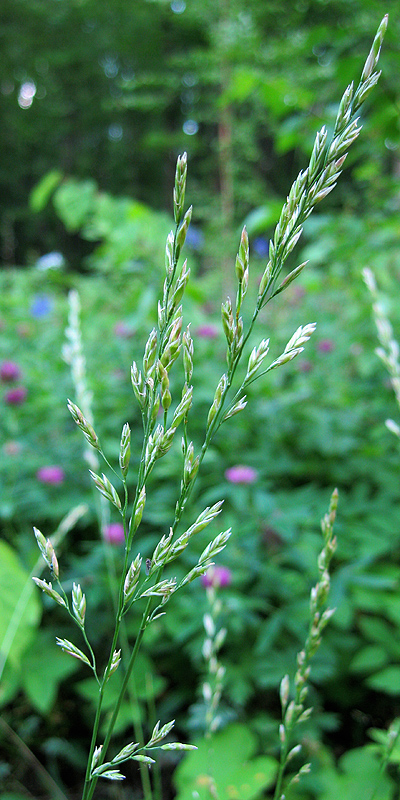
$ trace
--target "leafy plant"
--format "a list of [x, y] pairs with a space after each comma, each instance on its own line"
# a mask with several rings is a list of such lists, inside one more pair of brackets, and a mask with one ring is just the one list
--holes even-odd
[[[108, 474], [90, 470], [94, 485], [121, 517], [124, 532], [125, 552], [120, 574], [115, 622], [108, 658], [104, 666], [92, 645], [90, 625], [86, 626], [86, 597], [79, 583], [73, 583], [70, 599], [61, 582], [58, 562], [53, 543], [36, 529], [36, 541], [55, 583], [36, 577], [35, 583], [67, 613], [82, 635], [84, 651], [67, 638], [58, 637], [59, 647], [91, 669], [98, 687], [98, 696], [82, 799], [91, 800], [99, 777], [122, 781], [120, 765], [128, 760], [153, 764], [150, 754], [155, 750], [191, 749], [191, 745], [162, 742], [172, 730], [173, 722], [155, 724], [151, 734], [142, 741], [129, 743], [107, 762], [106, 758], [123, 699], [134, 669], [145, 632], [160, 617], [171, 597], [209, 569], [214, 557], [225, 547], [231, 532], [229, 528], [211, 538], [189, 570], [178, 578], [171, 575], [168, 565], [191, 549], [193, 537], [215, 521], [222, 509], [220, 500], [206, 507], [180, 535], [176, 536], [200, 468], [215, 435], [226, 421], [245, 410], [249, 388], [256, 379], [282, 366], [300, 355], [315, 329], [315, 323], [299, 326], [280, 355], [265, 366], [270, 340], [264, 339], [250, 350], [256, 321], [265, 305], [289, 286], [305, 267], [303, 262], [282, 279], [280, 272], [302, 233], [302, 226], [315, 207], [335, 187], [350, 145], [361, 133], [356, 114], [379, 77], [376, 67], [387, 21], [385, 16], [379, 28], [356, 89], [350, 84], [342, 97], [331, 140], [325, 126], [317, 133], [308, 168], [301, 172], [291, 188], [269, 247], [269, 260], [260, 281], [254, 312], [242, 316], [249, 284], [249, 246], [247, 232], [243, 229], [235, 265], [237, 284], [236, 304], [229, 297], [222, 307], [222, 323], [227, 343], [227, 368], [218, 381], [207, 415], [202, 446], [197, 449], [189, 435], [189, 420], [192, 403], [193, 343], [189, 325], [183, 330], [182, 300], [189, 277], [188, 263], [179, 261], [191, 218], [191, 209], [184, 211], [187, 164], [185, 154], [178, 159], [174, 192], [175, 229], [168, 235], [165, 259], [166, 274], [161, 301], [158, 306], [158, 324], [151, 332], [146, 344], [141, 368], [133, 361], [131, 372], [133, 390], [140, 409], [144, 430], [141, 452], [132, 454], [137, 466], [136, 486], [132, 500], [128, 484], [131, 453], [131, 428], [126, 422], [122, 429], [119, 451], [119, 470], [114, 469], [91, 422], [74, 402], [69, 401], [68, 406], [73, 419], [96, 455], [104, 460]], [[155, 545], [151, 558], [144, 559], [138, 552], [132, 560], [133, 539], [141, 523], [153, 466], [175, 446], [174, 439], [179, 424], [183, 430], [179, 493], [170, 529]], [[305, 682], [308, 676], [308, 661], [318, 640], [326, 617], [319, 615], [325, 596], [325, 574], [330, 558], [328, 536], [321, 565], [323, 579], [312, 600], [312, 624], [303, 659], [299, 667], [295, 701], [287, 706], [287, 691], [281, 691], [284, 712], [283, 729], [286, 736], [303, 712]], [[102, 744], [98, 744], [102, 715], [113, 674], [117, 673], [122, 657], [119, 642], [124, 618], [137, 602], [141, 608], [133, 646], [125, 654], [126, 666]], [[285, 744], [276, 791], [280, 794], [282, 777], [289, 755]], [[183, 374], [172, 368], [181, 354], [183, 358]], [[247, 365], [240, 373], [243, 357]]]

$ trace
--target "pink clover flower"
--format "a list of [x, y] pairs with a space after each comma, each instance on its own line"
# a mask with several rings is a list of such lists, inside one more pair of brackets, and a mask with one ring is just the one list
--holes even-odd
[[206, 573], [201, 576], [201, 582], [205, 588], [221, 588], [229, 586], [232, 580], [232, 574], [228, 567], [222, 565], [218, 566], [213, 565], [209, 568]]
[[239, 464], [228, 468], [225, 472], [225, 477], [229, 482], [234, 484], [249, 485], [255, 483], [258, 477], [258, 474], [256, 470], [249, 466]]
[[117, 522], [118, 523], [112, 523], [107, 526], [104, 531], [104, 537], [106, 541], [113, 545], [118, 545], [123, 543], [125, 539], [124, 534], [124, 529], [122, 524]]
[[64, 471], [60, 466], [54, 465], [41, 467], [37, 472], [36, 476], [39, 481], [44, 484], [51, 485], [61, 485], [64, 481], [65, 476]]
[[0, 367], [0, 378], [2, 382], [12, 382], [18, 380], [21, 376], [21, 372], [19, 367], [17, 363], [12, 361], [4, 361]]
[[9, 390], [5, 395], [5, 400], [6, 404], [11, 405], [21, 405], [25, 400], [27, 395], [27, 391], [25, 387], [20, 386]]

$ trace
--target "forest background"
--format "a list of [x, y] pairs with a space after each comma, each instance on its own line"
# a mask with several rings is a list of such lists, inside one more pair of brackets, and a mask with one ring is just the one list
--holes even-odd
[[[222, 558], [227, 585], [218, 589], [222, 607], [219, 622], [228, 632], [219, 656], [226, 670], [219, 712], [229, 750], [239, 729], [254, 753], [276, 754], [279, 707], [277, 688], [284, 672], [295, 672], [295, 655], [305, 638], [309, 589], [315, 578], [320, 541], [319, 524], [335, 485], [340, 494], [331, 605], [337, 608], [312, 672], [314, 714], [301, 730], [302, 743], [314, 770], [292, 793], [298, 798], [363, 800], [379, 772], [378, 754], [388, 725], [400, 714], [400, 517], [398, 441], [384, 425], [387, 418], [399, 419], [386, 371], [375, 354], [376, 337], [369, 296], [360, 273], [365, 266], [373, 269], [385, 297], [385, 307], [399, 336], [400, 152], [399, 108], [400, 18], [395, 0], [302, 0], [284, 4], [267, 0], [111, 0], [1, 0], [0, 106], [3, 144], [0, 153], [0, 406], [0, 640], [2, 649], [0, 784], [3, 798], [52, 798], [54, 777], [70, 799], [77, 795], [94, 692], [82, 666], [55, 648], [55, 635], [73, 638], [60, 612], [32, 591], [15, 627], [15, 608], [38, 556], [31, 525], [51, 535], [71, 509], [79, 509], [62, 543], [65, 584], [78, 577], [91, 596], [100, 652], [112, 626], [109, 583], [122, 553], [116, 530], [98, 532], [95, 496], [82, 456], [82, 442], [65, 406], [75, 389], [63, 354], [70, 288], [79, 289], [82, 307], [82, 331], [96, 428], [111, 459], [117, 460], [120, 428], [129, 417], [134, 447], [140, 444], [139, 416], [129, 383], [129, 365], [143, 353], [163, 279], [165, 239], [172, 225], [172, 188], [177, 154], [188, 151], [188, 200], [195, 207], [186, 247], [192, 273], [187, 312], [195, 340], [195, 398], [198, 439], [226, 356], [219, 307], [234, 284], [234, 260], [243, 223], [250, 236], [252, 293], [266, 265], [269, 239], [292, 181], [308, 161], [317, 129], [333, 124], [342, 90], [359, 74], [379, 21], [388, 12], [389, 26], [380, 63], [382, 76], [362, 115], [363, 133], [350, 152], [340, 184], [306, 223], [301, 244], [291, 266], [309, 259], [307, 268], [262, 320], [277, 356], [298, 325], [315, 321], [318, 329], [301, 357], [257, 382], [250, 393], [251, 413], [237, 416], [227, 436], [214, 442], [192, 501], [192, 514], [224, 497], [221, 527], [233, 526], [234, 535]], [[176, 719], [180, 740], [190, 741], [204, 730], [203, 614], [209, 610], [206, 588], [198, 581], [148, 637], [142, 659], [142, 683], [135, 688], [143, 719]], [[154, 481], [143, 519], [145, 547], [150, 551], [164, 531], [176, 498], [180, 452], [173, 450]], [[183, 791], [173, 774], [176, 761], [167, 753], [162, 764], [163, 800]], [[394, 797], [400, 748], [394, 749], [388, 774], [381, 779], [378, 800]], [[133, 771], [130, 790], [118, 786], [117, 798], [141, 797]], [[131, 716], [126, 706], [118, 730], [122, 741]]]

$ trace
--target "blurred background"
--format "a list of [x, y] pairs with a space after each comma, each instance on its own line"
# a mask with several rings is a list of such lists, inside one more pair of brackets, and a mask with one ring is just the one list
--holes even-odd
[[[246, 769], [256, 774], [259, 754], [277, 756], [278, 687], [283, 674], [295, 672], [295, 656], [306, 636], [309, 591], [317, 576], [316, 558], [323, 544], [318, 525], [336, 485], [340, 495], [331, 606], [338, 608], [314, 664], [310, 702], [316, 711], [300, 732], [305, 759], [314, 769], [292, 792], [295, 798], [364, 800], [378, 776], [385, 729], [400, 713], [400, 514], [398, 441], [385, 426], [386, 417], [399, 418], [387, 374], [375, 353], [376, 333], [361, 270], [368, 265], [375, 273], [396, 334], [400, 339], [400, 143], [399, 112], [400, 20], [397, 2], [372, 0], [172, 0], [2, 0], [0, 11], [0, 109], [3, 129], [0, 156], [0, 673], [0, 797], [4, 800], [78, 798], [93, 716], [95, 688], [83, 665], [56, 649], [55, 635], [80, 643], [61, 609], [31, 586], [30, 574], [41, 573], [32, 524], [49, 537], [58, 529], [60, 561], [65, 589], [79, 581], [88, 597], [88, 627], [99, 660], [108, 650], [113, 621], [112, 588], [123, 553], [117, 515], [99, 530], [97, 501], [84, 459], [84, 443], [66, 408], [66, 397], [76, 398], [70, 368], [63, 358], [69, 289], [79, 290], [83, 342], [96, 431], [111, 462], [117, 464], [121, 427], [128, 420], [133, 432], [131, 489], [141, 440], [141, 419], [128, 377], [133, 359], [141, 360], [163, 282], [165, 238], [173, 224], [172, 192], [177, 155], [188, 151], [187, 203], [195, 206], [185, 248], [192, 274], [184, 313], [195, 341], [194, 402], [190, 435], [197, 447], [202, 443], [206, 415], [225, 364], [225, 342], [220, 319], [220, 303], [234, 287], [234, 260], [244, 222], [250, 237], [250, 285], [245, 313], [249, 319], [267, 259], [268, 242], [293, 179], [308, 162], [316, 131], [325, 123], [331, 131], [341, 96], [351, 79], [357, 82], [382, 14], [391, 16], [380, 62], [383, 75], [362, 111], [363, 134], [351, 149], [339, 185], [305, 224], [303, 237], [287, 268], [309, 259], [303, 274], [261, 315], [253, 344], [268, 336], [275, 358], [299, 325], [317, 321], [317, 330], [301, 357], [252, 384], [247, 410], [231, 420], [211, 446], [188, 511], [187, 521], [220, 498], [226, 501], [214, 533], [233, 525], [233, 537], [218, 562], [224, 568], [217, 624], [228, 631], [218, 658], [226, 669], [219, 712], [225, 750], [232, 752], [238, 729], [247, 743]], [[202, 687], [208, 667], [202, 654], [203, 614], [210, 611], [210, 594], [199, 580], [171, 601], [168, 614], [152, 626], [144, 647], [137, 683], [121, 713], [116, 738], [121, 747], [132, 738], [132, 716], [150, 732], [156, 721], [176, 718], [177, 736], [186, 742], [202, 735], [206, 726]], [[181, 458], [178, 443], [154, 470], [137, 546], [146, 557], [172, 521], [179, 482]], [[163, 754], [157, 799], [192, 798], [175, 771], [175, 754]], [[98, 786], [98, 798], [142, 798], [138, 769], [132, 767], [123, 786]], [[380, 780], [377, 799], [395, 798], [400, 748], [394, 749], [389, 770]], [[230, 775], [221, 778], [239, 800], [269, 796], [268, 779], [244, 792]], [[177, 571], [189, 569], [211, 537], [207, 528]], [[138, 621], [132, 613], [127, 631], [133, 635]]]

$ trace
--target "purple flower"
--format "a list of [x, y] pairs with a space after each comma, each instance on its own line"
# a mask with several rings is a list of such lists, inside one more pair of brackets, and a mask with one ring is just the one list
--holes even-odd
[[122, 544], [125, 540], [124, 533], [124, 526], [120, 523], [112, 523], [105, 527], [104, 536], [105, 540], [111, 544], [116, 545]]
[[202, 338], [213, 339], [219, 336], [219, 330], [216, 326], [211, 323], [206, 323], [197, 327], [196, 334]]
[[47, 316], [51, 312], [53, 304], [51, 298], [46, 295], [36, 295], [33, 300], [30, 311], [33, 317], [37, 318], [41, 318]]
[[204, 587], [209, 588], [217, 588], [229, 586], [232, 580], [232, 574], [228, 567], [220, 565], [222, 566], [211, 566], [206, 573], [201, 576], [201, 581]]
[[256, 254], [261, 257], [266, 257], [269, 253], [269, 242], [266, 238], [262, 237], [256, 237], [253, 242], [253, 249]]
[[229, 468], [225, 471], [225, 477], [230, 483], [237, 484], [247, 485], [252, 484], [257, 480], [258, 474], [256, 470], [249, 466], [243, 465], [236, 465]]
[[18, 364], [12, 361], [4, 361], [0, 367], [0, 377], [1, 381], [6, 382], [12, 382], [17, 380], [21, 377], [21, 372]]
[[5, 400], [6, 404], [11, 405], [21, 405], [25, 400], [27, 395], [27, 391], [25, 387], [20, 386], [9, 390], [5, 395]]
[[63, 469], [59, 466], [53, 465], [51, 466], [46, 466], [42, 467], [37, 471], [36, 476], [38, 480], [42, 483], [49, 485], [59, 485], [63, 483], [65, 475]]
[[333, 351], [335, 347], [334, 341], [330, 339], [326, 339], [320, 341], [317, 346], [319, 351], [322, 353], [328, 353]]

